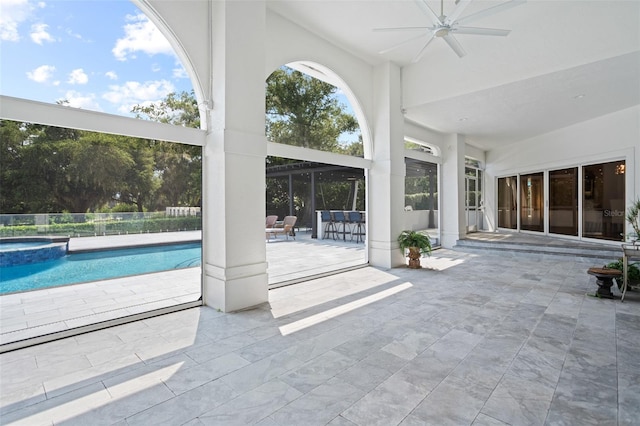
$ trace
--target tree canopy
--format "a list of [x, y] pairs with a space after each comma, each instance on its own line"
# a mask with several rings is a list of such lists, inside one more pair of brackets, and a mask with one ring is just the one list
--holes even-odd
[[330, 84], [283, 66], [271, 74], [266, 83], [266, 132], [268, 139], [274, 142], [333, 152], [355, 155], [361, 155], [361, 144], [357, 140], [345, 145], [338, 142], [341, 135], [359, 131], [358, 123], [354, 116], [345, 111], [345, 106], [340, 104], [336, 96], [338, 88]]
[[[0, 160], [0, 213], [53, 213], [66, 212], [81, 213], [98, 211], [116, 205], [140, 212], [162, 210], [167, 206], [199, 206], [201, 202], [201, 147], [187, 145], [25, 123], [2, 120], [0, 124], [1, 153]], [[170, 95], [159, 105], [133, 108], [139, 117], [183, 126], [200, 127], [194, 94], [184, 93]]]

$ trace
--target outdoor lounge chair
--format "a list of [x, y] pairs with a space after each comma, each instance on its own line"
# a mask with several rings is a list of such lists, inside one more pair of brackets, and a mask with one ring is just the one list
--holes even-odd
[[275, 225], [277, 221], [278, 217], [277, 215], [267, 215], [266, 218], [265, 228], [273, 228]]
[[285, 216], [282, 224], [277, 224], [270, 228], [265, 228], [266, 239], [270, 239], [272, 235], [276, 239], [278, 234], [284, 234], [288, 240], [288, 236], [292, 236], [295, 241], [295, 234], [294, 227], [297, 220], [297, 216]]

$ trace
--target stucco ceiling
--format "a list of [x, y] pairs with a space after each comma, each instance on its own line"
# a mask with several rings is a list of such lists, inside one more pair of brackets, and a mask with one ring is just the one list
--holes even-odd
[[[463, 35], [455, 36], [468, 54], [461, 59], [440, 39], [434, 39], [418, 63], [411, 62], [425, 43], [427, 35], [420, 37], [420, 31], [375, 32], [375, 28], [431, 25], [414, 0], [278, 0], [268, 2], [270, 9], [374, 65], [388, 60], [402, 66], [403, 84], [403, 109], [408, 120], [438, 131], [464, 134], [469, 144], [485, 149], [491, 149], [507, 143], [513, 143], [640, 104], [640, 1], [636, 0], [530, 0], [523, 4], [473, 22], [472, 26], [508, 29], [512, 32], [506, 37]], [[505, 1], [473, 0], [462, 16], [500, 4]], [[455, 7], [454, 0], [444, 0], [445, 16]], [[438, 13], [441, 2], [429, 0], [430, 7]], [[413, 38], [413, 40], [385, 53], [379, 53]]]

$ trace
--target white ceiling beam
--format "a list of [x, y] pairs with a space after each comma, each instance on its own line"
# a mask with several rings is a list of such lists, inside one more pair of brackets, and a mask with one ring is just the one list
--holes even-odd
[[115, 115], [29, 100], [6, 96], [0, 96], [0, 118], [10, 120], [82, 130], [173, 142], [191, 145], [204, 146], [206, 135], [204, 130]]

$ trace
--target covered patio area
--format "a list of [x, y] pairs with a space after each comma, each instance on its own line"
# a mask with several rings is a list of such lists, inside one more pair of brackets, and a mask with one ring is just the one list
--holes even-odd
[[215, 424], [422, 425], [591, 424], [632, 425], [640, 416], [640, 357], [640, 297], [630, 293], [624, 302], [587, 297], [594, 279], [585, 273], [585, 263], [568, 257], [536, 259], [469, 253], [440, 249], [426, 261], [428, 270], [362, 268], [269, 291], [269, 302], [256, 309], [226, 315], [209, 307], [193, 308], [0, 355], [3, 424], [45, 424], [67, 422], [78, 424]]

